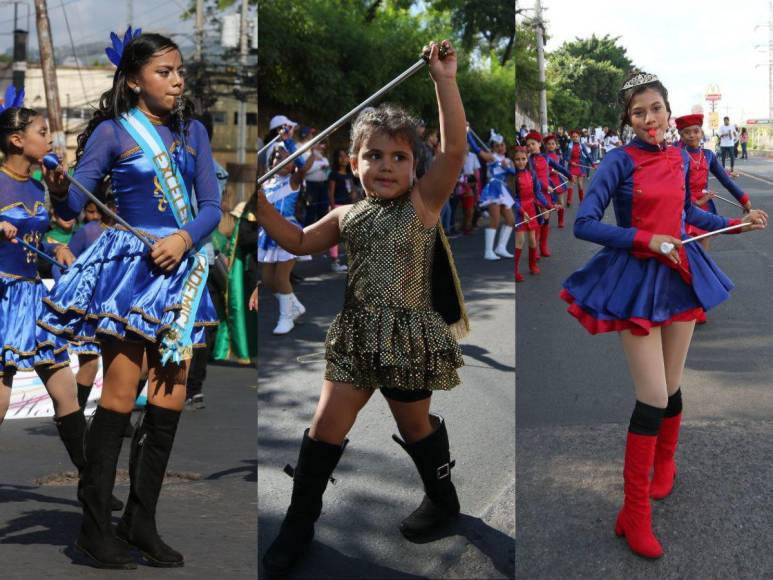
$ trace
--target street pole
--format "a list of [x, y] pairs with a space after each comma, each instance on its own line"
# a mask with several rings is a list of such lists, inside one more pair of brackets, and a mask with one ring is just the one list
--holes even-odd
[[49, 19], [47, 9], [46, 0], [35, 0], [36, 21], [42, 72], [46, 99], [49, 128], [53, 140], [52, 148], [63, 158], [66, 151], [65, 137], [62, 125], [62, 115], [58, 90], [53, 47]]
[[[240, 79], [241, 75], [246, 73], [249, 50], [248, 41], [248, 0], [242, 0], [240, 24], [240, 68], [237, 86], [239, 102], [238, 109], [238, 121], [237, 163], [243, 168], [246, 158], [246, 135], [247, 131], [246, 114], [246, 93]], [[245, 198], [245, 185], [243, 176], [240, 176], [237, 188], [237, 195], [239, 200], [243, 201]]]
[[203, 0], [196, 0], [195, 34], [195, 60], [199, 63], [201, 63], [203, 56], [203, 35], [204, 17]]
[[12, 67], [13, 73], [13, 84], [18, 91], [24, 88], [27, 65], [27, 47], [28, 31], [19, 29], [18, 22], [18, 6], [19, 2], [14, 2], [14, 19], [13, 42], [13, 63]]
[[540, 127], [543, 134], [547, 132], [547, 105], [544, 52], [544, 24], [542, 16], [542, 8], [540, 0], [535, 0], [535, 6], [536, 16], [534, 20], [534, 24], [536, 36], [537, 52], [537, 61], [539, 74], [540, 104]]

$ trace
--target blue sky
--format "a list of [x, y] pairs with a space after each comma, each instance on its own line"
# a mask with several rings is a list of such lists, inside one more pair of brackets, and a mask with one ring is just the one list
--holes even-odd
[[[106, 47], [109, 42], [109, 32], [114, 31], [125, 31], [128, 23], [128, 2], [107, 0], [48, 0], [49, 17], [55, 46], [70, 45], [63, 13], [63, 5], [66, 10], [75, 44], [98, 41], [104, 39]], [[133, 0], [134, 24], [153, 32], [193, 34], [193, 18], [182, 22], [179, 16], [187, 6], [187, 0]], [[4, 52], [12, 46], [12, 37], [14, 10], [12, 5], [0, 5], [0, 53]], [[37, 47], [37, 37], [33, 2], [30, 0], [29, 48]], [[24, 29], [27, 25], [26, 6], [19, 6], [19, 26]], [[175, 39], [185, 44], [189, 44], [179, 37]]]
[[[768, 2], [764, 0], [650, 0], [646, 1], [594, 0], [542, 0], [551, 37], [546, 49], [554, 50], [564, 42], [578, 37], [588, 37], [592, 34], [618, 36], [633, 62], [646, 71], [657, 74], [669, 91], [672, 108], [675, 115], [689, 114], [693, 105], [699, 104], [708, 110], [703, 94], [708, 84], [718, 84], [723, 97], [718, 109], [722, 115], [729, 114], [733, 122], [768, 117], [768, 69], [767, 64], [768, 24]], [[520, 7], [534, 6], [532, 0], [519, 0]]]

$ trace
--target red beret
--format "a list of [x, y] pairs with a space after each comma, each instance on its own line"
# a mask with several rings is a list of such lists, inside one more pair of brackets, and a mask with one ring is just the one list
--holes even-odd
[[526, 147], [522, 146], [515, 146], [513, 149], [513, 151], [517, 153], [518, 152], [528, 153], [528, 149]]
[[556, 136], [552, 133], [548, 133], [550, 134], [546, 134], [543, 138], [543, 141], [546, 142], [549, 140], [556, 140]]
[[525, 140], [533, 139], [534, 140], [538, 142], [542, 142], [542, 135], [539, 133], [535, 131], [531, 131], [526, 135]]
[[703, 122], [703, 114], [693, 114], [680, 117], [675, 120], [676, 125], [678, 130], [684, 129], [690, 126], [696, 125], [702, 128]]
[[570, 136], [575, 134], [580, 135], [581, 135], [581, 131], [578, 129], [573, 129], [569, 131], [569, 134]]

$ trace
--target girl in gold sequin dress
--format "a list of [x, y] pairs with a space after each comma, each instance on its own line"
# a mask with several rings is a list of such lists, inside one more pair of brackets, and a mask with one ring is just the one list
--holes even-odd
[[284, 575], [301, 556], [314, 536], [314, 524], [320, 514], [325, 486], [342, 454], [357, 414], [377, 388], [386, 398], [403, 439], [393, 436], [415, 462], [426, 492], [420, 507], [401, 523], [400, 530], [406, 538], [420, 541], [458, 516], [460, 507], [450, 475], [451, 466], [448, 436], [443, 418], [429, 412], [432, 390], [448, 390], [460, 383], [456, 369], [464, 364], [456, 339], [467, 331], [467, 321], [449, 249], [438, 222], [441, 210], [452, 192], [465, 158], [466, 131], [464, 110], [456, 82], [456, 54], [448, 41], [442, 43], [448, 55], [439, 59], [439, 45], [432, 43], [429, 49], [429, 71], [436, 88], [442, 146], [427, 174], [414, 183], [418, 143], [416, 121], [399, 108], [387, 105], [363, 111], [352, 126], [351, 164], [367, 195], [363, 201], [334, 209], [326, 217], [302, 231], [283, 220], [259, 192], [258, 220], [280, 245], [293, 254], [316, 254], [341, 241], [346, 245], [349, 264], [344, 308], [331, 325], [326, 342], [327, 366], [320, 399], [311, 426], [304, 434], [294, 478], [292, 499], [278, 536], [262, 559], [269, 574]]

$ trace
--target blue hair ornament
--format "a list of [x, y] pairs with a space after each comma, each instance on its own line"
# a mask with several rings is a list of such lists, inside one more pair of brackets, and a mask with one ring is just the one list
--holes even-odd
[[23, 88], [17, 93], [15, 86], [12, 84], [6, 88], [4, 99], [4, 103], [0, 107], [0, 113], [9, 108], [18, 108], [23, 106], [25, 93]]
[[132, 26], [129, 26], [122, 40], [113, 32], [110, 33], [110, 37], [112, 42], [112, 46], [107, 47], [105, 51], [109, 60], [117, 67], [119, 66], [124, 49], [129, 42], [141, 35], [142, 29], [139, 28], [132, 32]]

